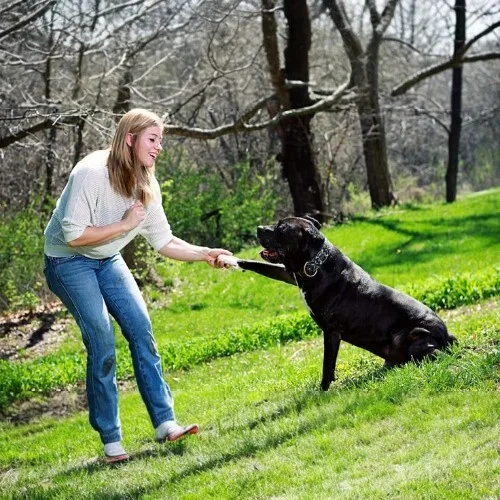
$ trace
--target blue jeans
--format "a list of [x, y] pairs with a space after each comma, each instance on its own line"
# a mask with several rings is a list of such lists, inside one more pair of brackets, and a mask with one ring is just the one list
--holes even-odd
[[91, 427], [98, 431], [104, 444], [121, 440], [121, 429], [118, 406], [118, 394], [115, 374], [116, 370], [115, 338], [109, 314], [114, 317], [128, 342], [138, 387], [154, 427], [167, 420], [174, 420], [173, 401], [169, 387], [163, 378], [160, 358], [157, 351], [150, 320], [144, 300], [135, 280], [120, 254], [100, 260], [78, 255], [67, 257], [45, 257], [45, 275], [50, 289], [59, 298], [74, 317], [80, 329], [87, 352], [87, 364], [86, 387]]

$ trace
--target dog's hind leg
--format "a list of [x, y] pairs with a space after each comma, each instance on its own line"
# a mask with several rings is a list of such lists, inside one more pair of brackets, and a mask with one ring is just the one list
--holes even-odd
[[341, 339], [340, 340], [340, 335], [330, 332], [324, 332], [324, 348], [323, 371], [321, 384], [321, 388], [323, 391], [327, 391], [330, 385], [335, 379], [335, 367]]

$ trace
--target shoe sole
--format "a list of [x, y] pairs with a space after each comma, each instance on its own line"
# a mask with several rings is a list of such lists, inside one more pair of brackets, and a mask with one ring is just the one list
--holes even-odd
[[199, 431], [199, 427], [197, 424], [194, 424], [184, 427], [182, 432], [168, 435], [165, 438], [161, 439], [157, 439], [157, 442], [163, 442], [167, 441], [172, 442], [176, 441], [185, 436], [191, 434], [197, 434]]
[[105, 455], [104, 461], [108, 464], [116, 464], [128, 461], [131, 457], [127, 454], [121, 454], [123, 455], [111, 456]]

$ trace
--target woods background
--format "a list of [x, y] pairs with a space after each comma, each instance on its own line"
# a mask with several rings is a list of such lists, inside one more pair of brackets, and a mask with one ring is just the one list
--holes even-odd
[[[365, 1], [303, 0], [228, 1], [224, 0], [92, 0], [4, 0], [0, 1], [0, 205], [5, 218], [1, 247], [2, 282], [17, 294], [37, 289], [32, 276], [38, 274], [26, 265], [7, 272], [14, 259], [40, 258], [41, 231], [74, 164], [91, 150], [108, 147], [117, 119], [131, 107], [146, 107], [165, 117], [167, 145], [155, 168], [164, 192], [164, 205], [176, 234], [197, 243], [223, 244], [235, 250], [252, 239], [256, 224], [287, 214], [313, 214], [322, 221], [338, 220], [355, 212], [406, 201], [455, 200], [457, 192], [478, 190], [499, 184], [500, 175], [500, 6], [493, 0], [420, 1], [412, 0]], [[0, 296], [2, 304], [13, 303], [4, 290]]]

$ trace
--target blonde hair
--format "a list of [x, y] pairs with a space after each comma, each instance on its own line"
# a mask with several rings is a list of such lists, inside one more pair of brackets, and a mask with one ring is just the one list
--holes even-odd
[[109, 172], [111, 186], [119, 193], [127, 197], [134, 197], [140, 201], [146, 206], [153, 198], [153, 191], [151, 185], [151, 181], [154, 175], [154, 169], [148, 168], [138, 162], [134, 153], [134, 148], [127, 144], [127, 134], [139, 134], [145, 129], [154, 126], [159, 126], [163, 128], [164, 124], [159, 116], [152, 112], [141, 108], [136, 108], [127, 112], [120, 120], [114, 135], [107, 164]]

